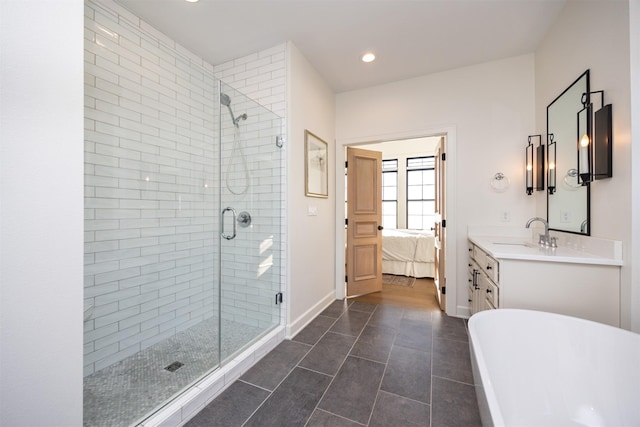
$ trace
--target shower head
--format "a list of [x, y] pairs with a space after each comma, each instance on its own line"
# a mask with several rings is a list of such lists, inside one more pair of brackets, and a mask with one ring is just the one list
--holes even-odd
[[231, 98], [226, 94], [221, 92], [220, 97], [220, 103], [228, 108], [233, 124], [237, 127], [239, 127], [239, 121], [244, 120], [248, 118], [247, 114], [245, 113], [237, 117], [235, 117], [232, 110], [230, 106], [231, 102]]

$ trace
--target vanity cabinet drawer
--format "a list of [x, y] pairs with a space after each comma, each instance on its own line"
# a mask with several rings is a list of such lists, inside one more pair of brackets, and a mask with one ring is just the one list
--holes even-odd
[[499, 283], [499, 262], [494, 259], [477, 246], [473, 245], [472, 257], [480, 267], [494, 282]]
[[494, 283], [490, 281], [488, 281], [486, 285], [487, 285], [486, 292], [485, 290], [486, 298], [492, 305], [494, 307], [498, 306], [498, 294], [499, 290], [498, 286]]
[[474, 246], [473, 253], [473, 258], [479, 266], [483, 267], [486, 265], [486, 261], [487, 257], [486, 253], [480, 249], [476, 246]]
[[485, 262], [481, 265], [484, 265], [486, 274], [495, 282], [498, 283], [499, 281], [499, 262], [492, 258], [486, 255]]

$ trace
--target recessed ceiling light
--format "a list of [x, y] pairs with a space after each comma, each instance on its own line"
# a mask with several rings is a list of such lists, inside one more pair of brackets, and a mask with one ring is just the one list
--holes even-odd
[[198, 0], [185, 0], [188, 2], [194, 3], [200, 1]]
[[375, 56], [373, 53], [369, 52], [367, 53], [365, 53], [362, 57], [362, 61], [366, 63], [369, 63], [374, 61], [376, 57]]

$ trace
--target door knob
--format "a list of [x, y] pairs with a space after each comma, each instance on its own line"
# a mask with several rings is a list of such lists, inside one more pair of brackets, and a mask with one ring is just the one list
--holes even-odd
[[377, 229], [379, 230], [383, 230], [384, 227], [380, 225], [378, 225]]

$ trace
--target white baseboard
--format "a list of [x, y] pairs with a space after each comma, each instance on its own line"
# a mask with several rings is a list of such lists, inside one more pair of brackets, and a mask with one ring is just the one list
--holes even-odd
[[336, 294], [334, 289], [317, 303], [296, 319], [286, 326], [286, 330], [285, 339], [291, 339], [314, 319], [319, 314], [333, 302], [336, 300]]
[[458, 306], [457, 309], [456, 317], [468, 319], [471, 315], [470, 307], [466, 306]]

